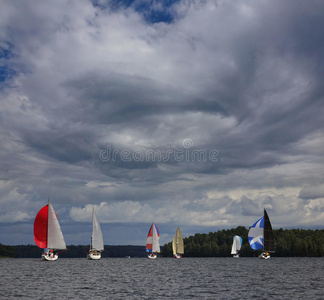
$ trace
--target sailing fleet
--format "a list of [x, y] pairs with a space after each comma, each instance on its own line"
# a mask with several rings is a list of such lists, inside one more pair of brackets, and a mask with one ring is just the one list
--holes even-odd
[[[56, 214], [49, 199], [48, 204], [41, 208], [35, 217], [34, 226], [34, 240], [37, 246], [43, 249], [41, 257], [43, 261], [56, 261], [58, 258], [58, 250], [64, 251], [67, 249], [62, 231]], [[251, 249], [258, 251], [262, 250], [258, 258], [266, 259], [270, 259], [270, 253], [275, 253], [274, 244], [274, 239], [271, 222], [265, 208], [264, 215], [255, 222], [250, 228], [248, 234], [248, 239]], [[101, 253], [104, 249], [104, 245], [101, 227], [93, 207], [92, 214], [92, 229], [90, 247], [88, 251], [87, 258], [91, 260], [99, 260], [101, 257]], [[146, 250], [149, 259], [156, 259], [159, 252], [160, 254], [160, 246], [159, 242], [160, 236], [160, 230], [156, 224], [152, 223], [149, 229], [146, 242]], [[180, 259], [184, 253], [184, 246], [183, 239], [179, 226], [175, 233], [172, 243], [173, 258]], [[242, 244], [242, 237], [235, 235], [233, 238], [231, 253], [235, 259], [239, 257]]]

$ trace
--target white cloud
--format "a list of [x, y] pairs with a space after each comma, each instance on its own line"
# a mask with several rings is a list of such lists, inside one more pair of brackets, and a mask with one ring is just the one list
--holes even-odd
[[1, 214], [0, 217], [0, 222], [8, 223], [12, 223], [30, 220], [31, 216], [25, 212], [18, 211], [14, 210], [16, 211], [8, 212], [5, 214]]

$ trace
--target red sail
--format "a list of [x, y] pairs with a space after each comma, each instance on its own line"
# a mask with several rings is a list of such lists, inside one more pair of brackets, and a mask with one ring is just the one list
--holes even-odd
[[47, 237], [48, 217], [48, 205], [46, 205], [39, 211], [35, 219], [34, 224], [34, 240], [38, 247], [43, 248], [47, 248]]

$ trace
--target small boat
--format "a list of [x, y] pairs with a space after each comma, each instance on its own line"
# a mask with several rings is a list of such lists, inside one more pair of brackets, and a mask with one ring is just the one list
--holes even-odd
[[270, 259], [270, 253], [275, 253], [274, 244], [274, 238], [273, 234], [272, 227], [269, 217], [265, 209], [264, 210], [264, 216], [255, 222], [250, 229], [248, 234], [248, 238], [250, 245], [253, 250], [260, 250], [264, 251], [258, 257], [264, 259]]
[[102, 252], [104, 250], [104, 246], [102, 233], [100, 225], [96, 216], [96, 214], [94, 209], [93, 207], [92, 220], [92, 231], [90, 248], [88, 251], [87, 259], [97, 260], [101, 258], [101, 250]]
[[148, 233], [146, 245], [146, 252], [148, 252], [149, 253], [148, 258], [151, 259], [156, 259], [157, 257], [157, 253], [160, 253], [160, 247], [159, 243], [160, 233], [159, 228], [153, 222]]
[[56, 250], [66, 250], [66, 245], [64, 239], [58, 219], [56, 214], [51, 204], [50, 200], [48, 200], [48, 204], [41, 209], [37, 214], [34, 223], [34, 239], [37, 246], [44, 249], [44, 251], [41, 256], [43, 261], [56, 261], [58, 258], [58, 254]]
[[174, 258], [180, 259], [184, 253], [184, 245], [182, 235], [179, 227], [178, 227], [175, 234], [172, 244], [173, 254]]
[[234, 258], [238, 258], [239, 256], [239, 252], [241, 248], [242, 244], [242, 239], [241, 237], [236, 235], [236, 236], [233, 237], [233, 242], [232, 246], [231, 253], [232, 254]]

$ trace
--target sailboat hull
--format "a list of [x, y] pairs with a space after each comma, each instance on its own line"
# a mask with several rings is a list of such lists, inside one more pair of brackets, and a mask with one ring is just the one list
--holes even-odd
[[156, 259], [157, 257], [157, 255], [155, 254], [152, 254], [148, 255], [148, 258], [151, 259]]
[[178, 259], [182, 258], [182, 255], [180, 254], [174, 254], [174, 258]]
[[262, 254], [258, 256], [260, 259], [270, 259], [270, 255], [264, 252]]
[[101, 257], [101, 253], [97, 251], [95, 252], [89, 252], [87, 256], [88, 259], [93, 260], [99, 260]]
[[58, 254], [49, 252], [44, 252], [46, 253], [43, 253], [41, 257], [43, 261], [56, 261], [58, 258]]

